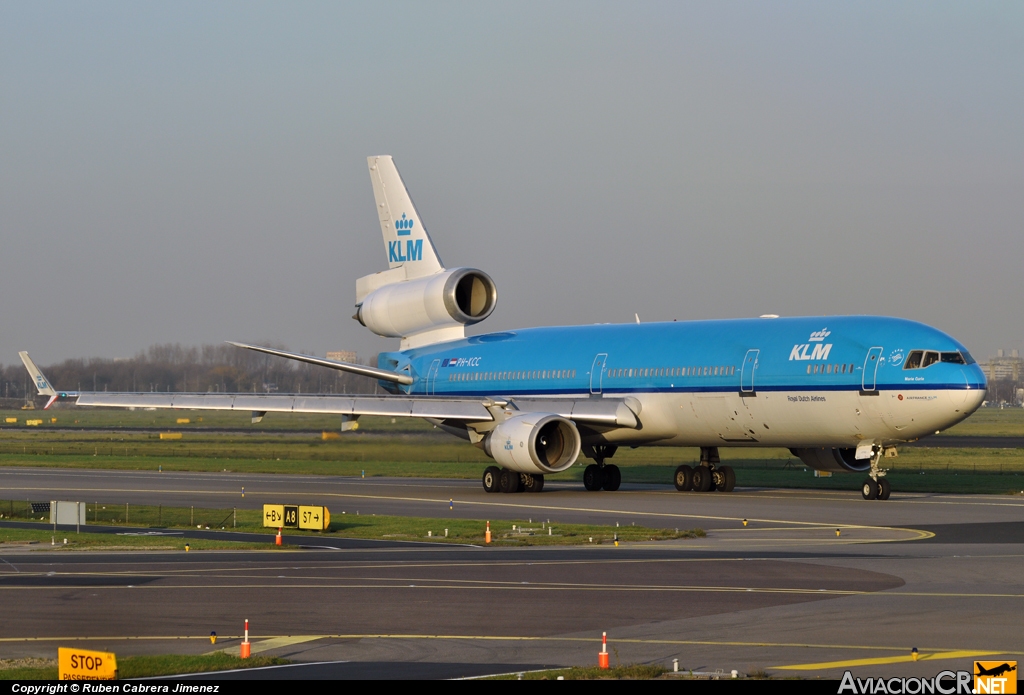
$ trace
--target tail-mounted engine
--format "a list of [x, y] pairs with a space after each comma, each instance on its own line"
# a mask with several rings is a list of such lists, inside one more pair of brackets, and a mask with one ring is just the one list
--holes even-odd
[[538, 474], [556, 473], [570, 468], [578, 457], [581, 449], [581, 437], [573, 421], [552, 414], [528, 413], [508, 419], [496, 426], [483, 441], [484, 451], [502, 467], [523, 473]]
[[477, 323], [487, 318], [496, 307], [497, 293], [495, 283], [485, 272], [470, 268], [455, 268], [424, 277], [406, 280], [404, 266], [362, 278], [357, 283], [357, 311], [354, 318], [379, 336], [403, 338], [401, 349], [463, 338], [465, 326]]
[[794, 449], [790, 448], [790, 452], [802, 460], [806, 465], [819, 471], [838, 472], [863, 472], [870, 469], [870, 459], [855, 459], [856, 449], [852, 448], [810, 448]]

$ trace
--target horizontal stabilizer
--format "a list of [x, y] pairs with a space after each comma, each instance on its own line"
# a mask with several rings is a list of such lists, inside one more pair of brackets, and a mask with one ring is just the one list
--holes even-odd
[[342, 362], [296, 353], [292, 353], [265, 347], [255, 346], [229, 341], [232, 345], [242, 348], [328, 368], [406, 385], [414, 383], [414, 378], [407, 374], [402, 374], [391, 371], [368, 366]]

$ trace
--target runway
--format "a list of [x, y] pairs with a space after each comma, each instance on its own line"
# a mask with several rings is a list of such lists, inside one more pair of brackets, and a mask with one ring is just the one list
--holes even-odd
[[[613, 493], [587, 493], [573, 485], [553, 485], [541, 495], [486, 495], [475, 481], [374, 479], [21, 469], [2, 469], [0, 483], [6, 497], [174, 504], [257, 507], [268, 501], [309, 501], [355, 512], [504, 519], [526, 517], [706, 528], [707, 538], [684, 541], [561, 548], [488, 548], [370, 543], [333, 550], [177, 553], [73, 553], [0, 549], [0, 588], [6, 611], [0, 627], [0, 656], [53, 656], [58, 645], [78, 644], [127, 654], [235, 650], [243, 618], [251, 621], [255, 650], [319, 665], [306, 667], [309, 677], [460, 677], [488, 671], [595, 664], [602, 631], [608, 631], [614, 662], [679, 663], [683, 669], [748, 673], [762, 669], [779, 676], [839, 677], [847, 667], [860, 676], [932, 675], [945, 668], [969, 668], [972, 658], [1015, 659], [1020, 655], [1019, 616], [1024, 597], [1019, 578], [1024, 538], [1024, 500], [1019, 497], [895, 494], [885, 503], [842, 492], [751, 490], [701, 495], [647, 485]], [[263, 678], [295, 678], [294, 670], [264, 671]], [[214, 648], [207, 639], [212, 629], [222, 637]], [[910, 661], [912, 646], [924, 657]]]

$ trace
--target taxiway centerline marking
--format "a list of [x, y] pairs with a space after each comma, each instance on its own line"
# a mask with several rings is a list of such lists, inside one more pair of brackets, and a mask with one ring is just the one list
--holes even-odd
[[[568, 642], [593, 643], [596, 637], [491, 635], [465, 635], [386, 633], [355, 633], [351, 634], [287, 635], [263, 635], [264, 639], [304, 637], [304, 641], [323, 639], [354, 640], [358, 639], [403, 640], [451, 640], [501, 642]], [[828, 649], [833, 650], [884, 651], [901, 652], [901, 658], [905, 656], [906, 646], [863, 645], [853, 645], [818, 643], [799, 643], [759, 641], [652, 639], [615, 637], [613, 642], [628, 644], [718, 646], [736, 647]], [[183, 636], [90, 636], [0, 637], [0, 643], [76, 641], [144, 641], [209, 640], [209, 635], [187, 635]], [[999, 654], [1024, 656], [1024, 652], [1017, 650], [997, 650], [983, 651], [928, 647], [921, 647], [928, 653]], [[220, 639], [241, 640], [242, 635], [222, 635]]]
[[972, 658], [977, 657], [1003, 654], [1005, 652], [993, 651], [960, 650], [929, 653], [922, 653], [916, 656], [907, 654], [892, 656], [829, 662], [777, 666], [772, 668], [783, 670], [820, 670], [910, 662], [918, 660], [938, 660]]

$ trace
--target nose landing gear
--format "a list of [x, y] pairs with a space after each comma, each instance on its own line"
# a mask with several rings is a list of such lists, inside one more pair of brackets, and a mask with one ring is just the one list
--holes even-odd
[[887, 471], [880, 469], [879, 463], [884, 453], [884, 449], [879, 446], [875, 446], [872, 453], [869, 476], [864, 482], [862, 486], [862, 497], [866, 500], [885, 500], [889, 499], [891, 492], [891, 486], [889, 482], [885, 477]]

